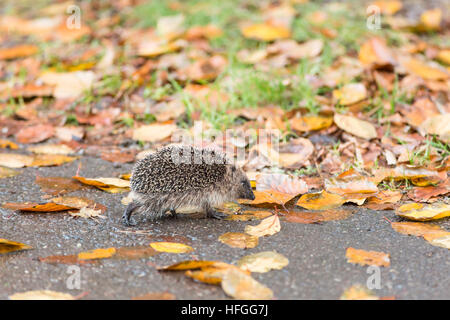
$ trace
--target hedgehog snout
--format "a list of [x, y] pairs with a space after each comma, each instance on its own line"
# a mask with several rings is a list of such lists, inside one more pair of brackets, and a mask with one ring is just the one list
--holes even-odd
[[251, 187], [245, 187], [241, 195], [240, 194], [240, 198], [244, 199], [253, 200], [255, 199], [255, 196]]

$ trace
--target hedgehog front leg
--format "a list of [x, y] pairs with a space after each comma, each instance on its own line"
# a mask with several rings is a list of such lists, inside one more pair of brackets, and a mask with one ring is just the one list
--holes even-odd
[[122, 217], [122, 222], [127, 226], [132, 226], [137, 224], [131, 219], [131, 217], [132, 213], [138, 208], [140, 207], [140, 204], [134, 201], [128, 204]]
[[216, 211], [209, 203], [208, 203], [204, 205], [204, 209], [206, 212], [206, 217], [209, 218], [213, 218], [217, 219], [222, 220], [227, 217], [227, 215], [221, 212]]

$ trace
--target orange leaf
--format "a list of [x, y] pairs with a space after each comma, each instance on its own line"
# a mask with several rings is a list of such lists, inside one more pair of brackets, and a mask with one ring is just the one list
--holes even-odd
[[345, 198], [339, 195], [330, 193], [325, 191], [318, 193], [312, 193], [303, 195], [298, 201], [297, 205], [310, 210], [323, 210], [336, 208], [340, 206], [346, 202]]
[[383, 253], [385, 252], [368, 251], [355, 249], [350, 247], [346, 251], [346, 256], [349, 263], [354, 263], [362, 265], [372, 265], [388, 267], [390, 264], [389, 254]]

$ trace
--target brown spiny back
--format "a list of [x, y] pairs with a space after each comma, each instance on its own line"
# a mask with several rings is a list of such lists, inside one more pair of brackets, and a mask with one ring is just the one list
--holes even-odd
[[[223, 153], [209, 149], [204, 149], [188, 146], [169, 146], [158, 151], [137, 162], [133, 170], [131, 181], [131, 190], [144, 194], [157, 193], [182, 193], [197, 190], [207, 189], [224, 181], [227, 172], [226, 165], [226, 158]], [[215, 157], [212, 163], [204, 159], [209, 156]], [[181, 163], [175, 160], [182, 159]]]

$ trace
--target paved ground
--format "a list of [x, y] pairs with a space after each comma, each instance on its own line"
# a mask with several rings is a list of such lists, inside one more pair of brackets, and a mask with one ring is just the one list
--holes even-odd
[[[450, 299], [450, 255], [447, 249], [432, 246], [420, 238], [399, 234], [393, 230], [383, 216], [393, 221], [398, 221], [393, 212], [358, 211], [346, 220], [310, 225], [282, 222], [282, 230], [275, 235], [261, 239], [258, 247], [248, 250], [231, 248], [216, 239], [225, 232], [243, 232], [245, 224], [257, 224], [254, 222], [220, 221], [209, 219], [184, 217], [176, 220], [166, 220], [155, 222], [146, 221], [144, 217], [137, 217], [139, 225], [133, 228], [126, 228], [119, 222], [124, 206], [119, 203], [124, 194], [110, 194], [96, 189], [72, 194], [89, 197], [108, 207], [107, 218], [99, 223], [84, 219], [75, 219], [67, 214], [20, 214], [0, 208], [0, 237], [29, 244], [36, 249], [0, 256], [0, 299], [6, 299], [10, 294], [30, 290], [47, 289], [71, 293], [75, 295], [88, 291], [87, 299], [126, 299], [150, 292], [170, 291], [179, 299], [222, 299], [227, 298], [220, 287], [197, 283], [180, 273], [160, 273], [153, 268], [192, 258], [191, 254], [175, 254], [163, 253], [145, 259], [135, 260], [103, 260], [98, 266], [81, 266], [81, 290], [70, 290], [66, 289], [67, 265], [52, 265], [40, 262], [35, 258], [61, 254], [73, 254], [100, 247], [117, 247], [137, 245], [148, 245], [150, 241], [167, 239], [173, 237], [194, 247], [197, 259], [218, 260], [231, 263], [248, 254], [272, 249], [286, 256], [291, 263], [283, 270], [253, 275], [256, 279], [273, 290], [276, 299], [338, 299], [345, 289], [357, 283], [365, 284], [368, 276], [367, 268], [346, 263], [345, 252], [347, 247], [388, 252], [391, 256], [391, 267], [382, 268], [381, 278], [382, 289], [374, 291], [379, 296], [395, 296], [399, 299]], [[41, 192], [34, 181], [36, 175], [69, 177], [75, 174], [79, 160], [59, 167], [49, 168], [28, 168], [16, 177], [0, 180], [0, 202], [40, 201]], [[117, 166], [99, 159], [83, 158], [82, 176], [113, 176], [130, 171], [131, 165]], [[449, 219], [437, 223], [450, 231]], [[122, 230], [142, 230], [144, 234], [123, 233]]]

